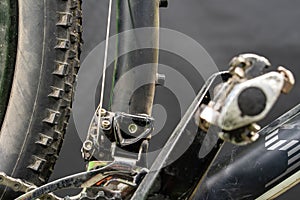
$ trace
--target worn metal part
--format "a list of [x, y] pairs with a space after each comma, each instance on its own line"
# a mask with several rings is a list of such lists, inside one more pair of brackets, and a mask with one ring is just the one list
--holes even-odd
[[223, 130], [219, 135], [224, 140], [240, 145], [244, 145], [252, 142], [258, 139], [257, 131], [260, 129], [256, 122], [260, 121], [267, 115], [278, 98], [281, 92], [285, 92], [286, 93], [290, 91], [295, 81], [291, 72], [282, 67], [278, 67], [278, 71], [274, 72], [264, 73], [265, 68], [271, 66], [270, 62], [265, 58], [254, 54], [242, 54], [232, 59], [230, 63], [230, 72], [232, 76], [228, 81], [217, 86], [215, 90], [214, 98], [210, 101], [208, 105], [201, 105], [199, 113], [200, 123], [199, 127], [206, 131], [210, 124], [218, 126]]
[[[147, 168], [137, 167], [138, 166], [147, 166], [146, 160], [145, 156], [148, 148], [148, 139], [153, 129], [153, 121], [155, 120], [147, 115], [135, 115], [118, 112], [114, 113], [103, 109], [98, 109], [95, 113], [88, 132], [87, 138], [82, 147], [82, 154], [85, 160], [90, 161], [88, 170], [92, 170], [98, 167], [104, 167], [109, 164], [109, 161], [117, 164], [117, 168], [110, 172], [100, 173], [80, 186], [86, 189], [87, 194], [81, 193], [83, 195], [82, 199], [96, 199], [100, 197], [106, 199], [122, 199], [121, 196], [129, 196], [137, 186], [141, 179], [147, 172]], [[138, 169], [144, 169], [139, 173], [129, 173], [128, 166]], [[91, 161], [89, 160], [102, 160], [100, 161]], [[95, 185], [96, 183], [97, 187], [90, 187]], [[100, 121], [101, 126], [98, 125]]]
[[[117, 136], [117, 142], [118, 142], [120, 146], [125, 146], [133, 144], [143, 139], [145, 139], [149, 136], [153, 129], [153, 125], [154, 119], [146, 115], [132, 115], [124, 113], [115, 113], [113, 121], [114, 121], [114, 130]], [[135, 131], [133, 132], [130, 131], [129, 127], [136, 127]]]
[[235, 57], [231, 60], [229, 64], [230, 68], [229, 70], [231, 74], [235, 74], [239, 76], [241, 78], [245, 77], [245, 78], [249, 79], [262, 75], [267, 68], [271, 67], [271, 62], [270, 64], [269, 60], [264, 57], [255, 54], [247, 53], [246, 54], [242, 54]]
[[[137, 167], [122, 161], [106, 162], [99, 162], [95, 161], [90, 163], [89, 166], [90, 171], [80, 173], [69, 176], [52, 182], [31, 190], [16, 199], [17, 200], [32, 200], [40, 197], [44, 195], [61, 189], [72, 188], [89, 188], [83, 191], [81, 195], [77, 195], [76, 197], [67, 197], [64, 199], [75, 199], [79, 197], [82, 199], [94, 199], [100, 195], [109, 199], [122, 199], [140, 183], [142, 179], [148, 171], [146, 168]], [[95, 189], [95, 193], [88, 190], [92, 190]]]
[[[122, 199], [123, 193], [130, 194], [147, 172], [147, 168], [140, 168], [135, 166], [147, 166], [146, 161], [145, 154], [148, 148], [148, 139], [153, 129], [153, 121], [155, 120], [147, 115], [133, 115], [119, 112], [115, 113], [102, 109], [96, 111], [92, 120], [88, 133], [87, 138], [82, 147], [82, 155], [87, 160], [97, 159], [98, 160], [113, 160], [113, 163], [117, 164], [117, 168], [107, 173], [108, 175], [99, 174], [80, 186], [87, 189], [89, 194], [82, 192], [81, 195], [81, 199], [96, 199], [100, 197], [106, 199]], [[91, 161], [89, 164], [88, 170], [95, 169], [98, 167], [105, 167], [110, 162]], [[143, 169], [138, 173], [129, 173], [128, 167]], [[90, 188], [95, 185], [103, 187]], [[100, 121], [101, 126], [98, 125]]]
[[229, 131], [234, 130], [258, 121], [264, 118], [271, 109], [274, 104], [279, 96], [284, 82], [284, 77], [280, 74], [276, 72], [271, 72], [260, 76], [240, 83], [234, 84], [234, 86], [226, 96], [226, 99], [222, 102], [216, 102], [219, 103], [223, 103], [223, 104], [216, 120], [211, 123], [218, 125], [224, 130]]
[[[117, 157], [121, 157], [134, 159], [137, 161], [139, 161], [142, 152], [141, 151], [145, 152], [144, 146], [142, 145], [143, 141], [148, 139], [153, 129], [153, 125], [154, 119], [146, 115], [133, 115], [120, 112], [110, 112], [102, 109], [96, 111], [90, 125], [88, 132], [86, 141], [83, 143], [82, 152], [83, 158], [86, 160], [91, 160], [93, 157], [99, 160], [113, 160]], [[117, 156], [115, 152], [122, 152], [122, 155]], [[100, 114], [101, 117], [100, 120], [98, 119]], [[102, 124], [99, 127], [99, 121]]]
[[[24, 193], [28, 192], [37, 188], [37, 186], [27, 183], [19, 179], [13, 178], [9, 176], [2, 172], [0, 172], [0, 185], [2, 185], [8, 187], [12, 189], [16, 192], [24, 192]], [[58, 197], [51, 193], [41, 196], [40, 200], [60, 200], [62, 199]]]

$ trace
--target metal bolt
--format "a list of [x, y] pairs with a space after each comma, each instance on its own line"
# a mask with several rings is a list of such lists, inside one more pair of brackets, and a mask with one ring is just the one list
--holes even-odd
[[132, 134], [136, 133], [136, 132], [138, 128], [136, 124], [130, 124], [128, 127], [129, 132]]
[[102, 108], [100, 111], [101, 117], [102, 117], [106, 116], [107, 112], [106, 110]]
[[15, 183], [17, 184], [14, 184], [14, 188], [16, 192], [17, 191], [19, 190], [21, 185], [19, 183]]
[[93, 127], [91, 131], [91, 135], [95, 137], [96, 135], [97, 137], [97, 127]]
[[99, 155], [100, 158], [103, 158], [104, 157], [104, 153], [100, 152]]
[[254, 123], [253, 123], [249, 125], [249, 130], [253, 132], [258, 132], [261, 128], [258, 124]]
[[110, 121], [108, 120], [103, 120], [101, 123], [101, 124], [104, 129], [108, 129], [110, 126]]
[[84, 149], [88, 151], [90, 151], [92, 149], [93, 145], [92, 141], [88, 140], [84, 142]]

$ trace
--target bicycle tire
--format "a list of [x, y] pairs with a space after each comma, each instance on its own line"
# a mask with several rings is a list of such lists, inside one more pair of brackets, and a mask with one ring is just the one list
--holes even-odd
[[[81, 46], [82, 42], [81, 38], [82, 26], [81, 0], [53, 0], [49, 1], [23, 0], [18, 0], [18, 37], [17, 52], [15, 68], [9, 100], [1, 129], [0, 138], [0, 170], [13, 177], [19, 178], [27, 182], [37, 185], [41, 185], [47, 181], [52, 172], [62, 144], [70, 115], [76, 77], [79, 67], [79, 59]], [[12, 199], [17, 194], [8, 188], [0, 187], [0, 199]]]
[[12, 81], [13, 77], [17, 45], [17, 29], [18, 31], [17, 23], [18, 19], [17, 18], [17, 4], [16, 0], [4, 0], [0, 2], [0, 62], [0, 119], [0, 124], [2, 124], [4, 116], [5, 116], [5, 112], [9, 98]]

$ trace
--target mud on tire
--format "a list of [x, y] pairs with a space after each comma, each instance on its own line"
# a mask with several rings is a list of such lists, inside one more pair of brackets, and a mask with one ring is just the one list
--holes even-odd
[[[28, 182], [38, 185], [45, 183], [48, 179], [52, 171], [60, 150], [64, 137], [70, 115], [76, 77], [79, 67], [79, 58], [82, 41], [81, 36], [82, 29], [81, 25], [82, 19], [81, 4], [81, 0], [18, 0], [18, 47], [14, 74], [10, 97], [0, 135], [0, 170], [13, 177], [20, 178]], [[0, 199], [11, 199], [16, 196], [9, 188], [0, 187]]]

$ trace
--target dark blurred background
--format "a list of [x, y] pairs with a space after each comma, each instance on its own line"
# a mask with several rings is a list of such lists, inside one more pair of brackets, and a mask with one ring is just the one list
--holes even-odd
[[[279, 0], [264, 0], [266, 1], [254, 0], [243, 1], [233, 0], [222, 1], [214, 0], [169, 0], [169, 7], [160, 11], [160, 26], [181, 32], [191, 37], [203, 46], [213, 59], [220, 70], [225, 70], [229, 61], [232, 57], [241, 53], [251, 52], [259, 54], [269, 58], [275, 69], [279, 64], [288, 67], [294, 74], [296, 78], [299, 77], [300, 69], [297, 65], [300, 65], [300, 28], [299, 24], [300, 14], [300, 1], [294, 0], [285, 1]], [[105, 39], [106, 24], [107, 16], [108, 0], [85, 0], [83, 3], [83, 32], [84, 42], [82, 54], [82, 61], [93, 48]], [[71, 119], [66, 138], [59, 160], [56, 166], [54, 174], [51, 179], [54, 179], [84, 170], [85, 165], [81, 158], [80, 147], [81, 149], [81, 142], [74, 127], [73, 119]], [[263, 125], [268, 123], [276, 118], [299, 103], [300, 95], [300, 82], [296, 82], [294, 89], [290, 94], [281, 96], [278, 102], [267, 118], [263, 121]], [[287, 200], [299, 199], [300, 192], [299, 185], [277, 199], [282, 200]], [[115, 33], [115, 26], [112, 26], [112, 33]]]

